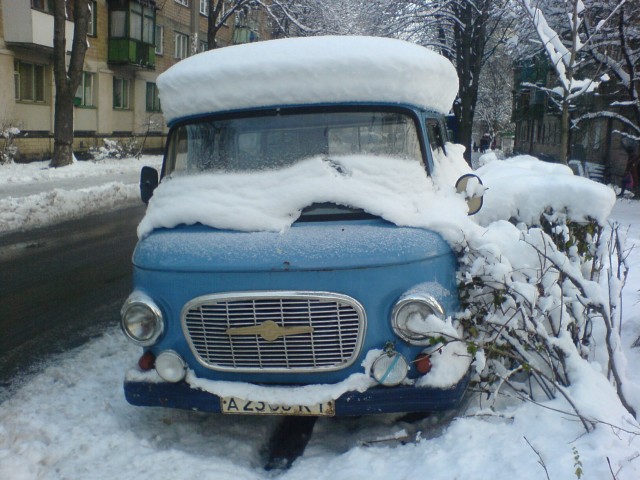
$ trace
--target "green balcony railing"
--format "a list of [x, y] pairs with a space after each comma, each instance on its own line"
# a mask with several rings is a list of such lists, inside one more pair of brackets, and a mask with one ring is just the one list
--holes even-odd
[[110, 38], [109, 42], [108, 59], [109, 63], [129, 65], [152, 69], [155, 67], [155, 46], [136, 40], [125, 38]]

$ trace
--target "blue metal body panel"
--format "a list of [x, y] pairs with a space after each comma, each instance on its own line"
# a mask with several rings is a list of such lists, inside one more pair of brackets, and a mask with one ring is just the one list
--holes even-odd
[[[397, 339], [391, 327], [391, 309], [403, 293], [421, 283], [433, 283], [433, 292], [447, 312], [454, 312], [458, 307], [455, 278], [456, 260], [450, 248], [438, 234], [423, 229], [400, 228], [380, 219], [339, 222], [298, 223], [285, 233], [251, 233], [222, 231], [200, 226], [181, 227], [169, 230], [157, 230], [138, 244], [134, 254], [134, 281], [136, 288], [153, 298], [162, 310], [165, 321], [165, 333], [150, 350], [157, 354], [170, 348], [180, 354], [199, 377], [217, 380], [231, 380], [260, 383], [293, 384], [335, 383], [354, 373], [363, 371], [361, 364], [370, 349], [382, 349], [387, 342], [394, 342], [397, 350], [411, 361], [423, 348], [409, 345]], [[213, 371], [199, 364], [191, 351], [183, 334], [180, 318], [182, 307], [193, 298], [213, 293], [263, 291], [267, 290], [335, 292], [350, 296], [362, 304], [367, 314], [367, 330], [359, 357], [350, 367], [339, 371], [316, 373], [237, 373]]]

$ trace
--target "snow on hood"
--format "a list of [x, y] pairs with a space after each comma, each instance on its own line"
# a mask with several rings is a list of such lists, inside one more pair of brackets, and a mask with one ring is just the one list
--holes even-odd
[[400, 226], [421, 227], [440, 225], [444, 231], [447, 225], [457, 230], [459, 224], [466, 221], [467, 207], [462, 197], [456, 194], [452, 183], [440, 184], [440, 180], [449, 181], [449, 176], [442, 174], [432, 178], [428, 177], [423, 166], [418, 161], [384, 157], [353, 155], [327, 161], [321, 157], [313, 157], [287, 168], [278, 170], [265, 170], [248, 173], [205, 173], [197, 175], [175, 175], [163, 181], [154, 193], [144, 218], [138, 228], [138, 237], [143, 238], [156, 228], [199, 223], [217, 228], [241, 231], [285, 231], [299, 216], [302, 209], [314, 203], [328, 202], [360, 208]]
[[157, 80], [162, 107], [166, 120], [170, 122], [182, 117], [214, 112], [282, 105], [346, 102], [407, 103], [445, 114], [449, 112], [458, 90], [457, 73], [451, 63], [439, 54], [418, 45], [395, 39], [367, 37], [329, 36], [274, 40], [234, 46], [208, 51], [185, 59], [161, 74]]

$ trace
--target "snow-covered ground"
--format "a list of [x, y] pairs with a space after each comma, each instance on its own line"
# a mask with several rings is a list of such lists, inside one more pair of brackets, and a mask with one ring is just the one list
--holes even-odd
[[79, 161], [70, 166], [56, 169], [48, 167], [48, 161], [25, 164], [10, 164], [0, 166], [0, 234], [11, 231], [32, 228], [83, 215], [89, 212], [106, 211], [123, 204], [139, 201], [139, 190], [138, 185], [141, 166], [147, 165], [159, 168], [163, 157], [145, 155], [140, 158], [106, 159], [95, 161]]
[[[634, 480], [640, 478], [640, 427], [627, 415], [597, 367], [581, 373], [580, 381], [571, 386], [571, 394], [579, 401], [581, 410], [593, 419], [602, 421], [592, 433], [586, 434], [562, 398], [539, 405], [507, 400], [497, 411], [485, 411], [473, 396], [454, 420], [438, 417], [407, 424], [395, 416], [319, 420], [304, 455], [286, 472], [265, 473], [261, 448], [278, 421], [274, 418], [217, 416], [188, 412], [128, 406], [121, 391], [124, 372], [135, 362], [140, 352], [115, 327], [100, 338], [80, 348], [52, 359], [47, 367], [29, 380], [0, 405], [0, 478], [13, 480], [54, 479], [125, 479], [134, 478], [179, 479], [193, 478], [208, 479], [391, 479], [414, 478], [445, 479], [542, 479], [564, 480], [572, 478]], [[115, 160], [97, 164], [80, 163], [53, 172], [43, 164], [0, 166], [0, 232], [32, 227], [137, 198], [137, 173], [142, 164], [158, 165], [159, 157], [148, 157], [141, 160]], [[637, 307], [640, 284], [640, 255], [630, 254], [631, 270], [624, 296], [624, 341], [629, 363], [625, 376], [636, 385], [640, 383], [640, 349], [631, 349], [631, 344], [640, 334], [640, 318]], [[634, 200], [618, 200], [610, 217], [629, 227], [628, 244], [640, 247], [640, 205]], [[6, 196], [7, 186], [29, 194]], [[132, 176], [113, 185], [113, 175]], [[113, 193], [118, 190], [132, 190], [126, 196]], [[103, 197], [111, 198], [110, 202], [99, 202]], [[639, 398], [631, 398], [637, 407]]]

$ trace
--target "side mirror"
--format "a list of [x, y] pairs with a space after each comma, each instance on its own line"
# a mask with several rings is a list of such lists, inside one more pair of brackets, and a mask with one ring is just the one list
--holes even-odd
[[468, 215], [470, 216], [476, 214], [482, 208], [483, 202], [483, 196], [485, 189], [481, 180], [476, 174], [465, 174], [458, 179], [455, 187], [458, 193], [463, 193], [469, 209]]
[[141, 171], [140, 180], [140, 188], [141, 200], [146, 204], [148, 203], [153, 194], [153, 192], [158, 185], [159, 181], [158, 171], [152, 167], [144, 166]]

